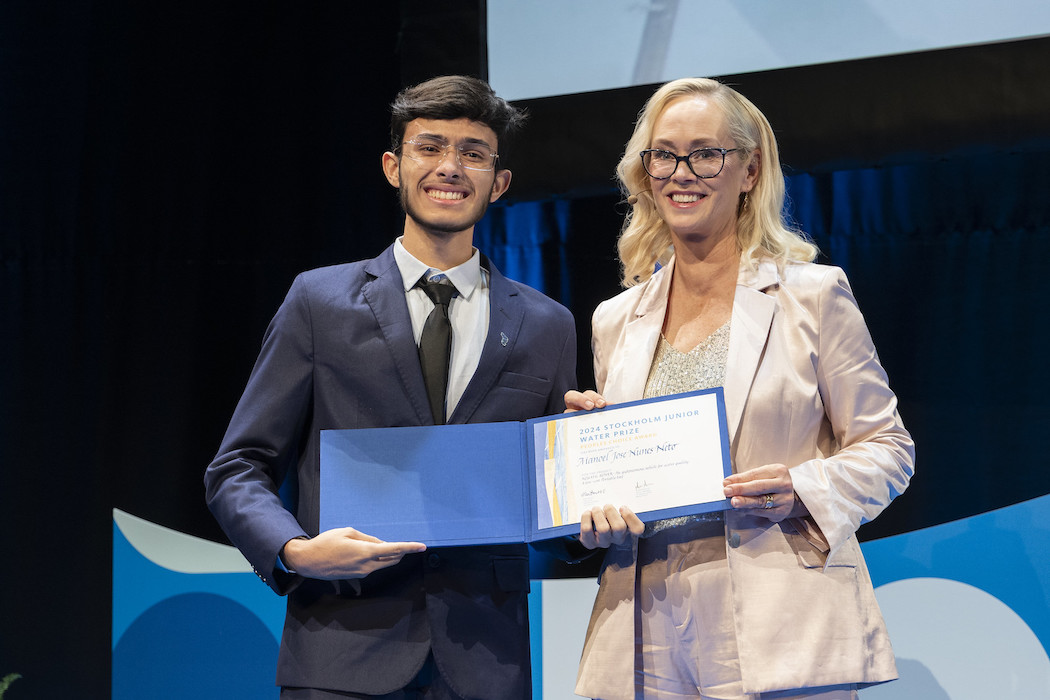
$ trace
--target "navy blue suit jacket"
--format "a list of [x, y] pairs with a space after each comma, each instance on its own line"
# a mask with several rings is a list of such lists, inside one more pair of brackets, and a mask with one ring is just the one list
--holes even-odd
[[[525, 545], [433, 549], [405, 557], [399, 564], [357, 580], [332, 582], [301, 578], [276, 568], [279, 551], [290, 538], [318, 533], [320, 430], [425, 425], [432, 421], [400, 274], [390, 247], [375, 259], [309, 271], [298, 276], [267, 330], [260, 355], [218, 453], [204, 475], [208, 504], [221, 526], [267, 584], [289, 598], [278, 664], [277, 684], [379, 694], [399, 689], [414, 677], [431, 647], [441, 672], [460, 696], [484, 699], [531, 698], [527, 611], [528, 551]], [[488, 333], [477, 370], [450, 418], [449, 423], [516, 421], [562, 412], [564, 392], [575, 387], [576, 327], [569, 311], [535, 290], [505, 278], [483, 257], [482, 263], [490, 272], [490, 317]], [[294, 513], [283, 506], [277, 490], [287, 477], [296, 479], [299, 499]]]

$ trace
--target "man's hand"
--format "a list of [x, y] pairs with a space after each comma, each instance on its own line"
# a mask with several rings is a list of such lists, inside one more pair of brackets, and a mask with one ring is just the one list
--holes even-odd
[[326, 580], [335, 580], [361, 578], [379, 569], [391, 566], [399, 562], [405, 554], [425, 551], [426, 545], [416, 542], [385, 542], [349, 527], [328, 530], [311, 539], [293, 539], [286, 543], [281, 552], [281, 557], [286, 566], [304, 577]]
[[606, 548], [613, 544], [620, 544], [624, 542], [628, 535], [639, 536], [644, 532], [644, 524], [633, 511], [626, 507], [617, 508], [608, 504], [601, 508], [596, 507], [584, 512], [581, 517], [581, 528], [579, 540], [587, 549]]

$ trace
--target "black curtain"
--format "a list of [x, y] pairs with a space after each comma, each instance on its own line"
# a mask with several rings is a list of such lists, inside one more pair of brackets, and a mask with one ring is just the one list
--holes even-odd
[[395, 196], [378, 168], [390, 123], [386, 107], [401, 85], [400, 14], [397, 4], [374, 3], [363, 17], [356, 3], [148, 2], [113, 0], [104, 2], [8, 2], [0, 6], [0, 349], [0, 518], [7, 574], [0, 590], [0, 678], [18, 672], [7, 698], [109, 697], [111, 509], [115, 507], [183, 532], [225, 542], [203, 502], [202, 479], [251, 367], [264, 329], [296, 271], [378, 253], [401, 223]]

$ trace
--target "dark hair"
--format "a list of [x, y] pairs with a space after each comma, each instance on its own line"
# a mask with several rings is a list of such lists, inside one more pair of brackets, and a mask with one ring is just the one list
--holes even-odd
[[498, 96], [486, 82], [469, 76], [454, 75], [434, 78], [401, 91], [391, 105], [391, 151], [398, 153], [408, 123], [418, 118], [446, 120], [465, 118], [484, 124], [495, 132], [499, 141], [499, 149], [502, 155], [511, 137], [521, 128], [527, 116], [524, 110], [517, 108]]

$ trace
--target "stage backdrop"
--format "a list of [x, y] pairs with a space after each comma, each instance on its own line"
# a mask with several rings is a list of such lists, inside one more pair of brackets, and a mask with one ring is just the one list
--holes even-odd
[[[4, 698], [110, 698], [111, 653], [162, 616], [113, 615], [114, 507], [182, 534], [220, 543], [225, 539], [204, 505], [201, 481], [257, 354], [263, 330], [298, 270], [378, 254], [399, 230], [397, 200], [378, 169], [387, 141], [387, 104], [401, 86], [450, 71], [486, 75], [485, 1], [433, 5], [409, 0], [368, 5], [337, 0], [313, 3], [99, 0], [5, 0], [0, 7], [0, 526], [4, 533], [6, 578], [0, 590], [0, 684], [12, 677]], [[974, 517], [1046, 494], [1050, 470], [1039, 448], [1048, 428], [1042, 281], [1047, 275], [1046, 153], [1050, 150], [1050, 92], [1045, 87], [1050, 41], [1045, 38], [723, 77], [762, 107], [777, 130], [791, 179], [795, 216], [813, 232], [829, 260], [847, 269], [918, 444], [918, 470], [912, 488], [877, 521], [861, 529], [865, 548], [883, 541], [905, 553], [915, 546], [896, 537]], [[522, 102], [533, 114], [522, 145], [506, 159], [515, 174], [508, 202], [494, 209], [479, 242], [514, 276], [532, 281], [575, 311], [581, 336], [580, 383], [589, 384], [588, 317], [596, 302], [618, 291], [614, 241], [624, 209], [613, 189], [612, 170], [652, 84]], [[1034, 519], [1021, 538], [1008, 533], [966, 551], [967, 557], [1008, 555], [1003, 577], [1035, 580], [1042, 552], [1031, 549], [1045, 517], [1021, 511]], [[537, 557], [537, 576], [579, 576], [582, 600], [591, 596], [588, 564], [565, 571]], [[213, 614], [222, 590], [180, 600], [165, 609]], [[243, 607], [227, 629], [271, 629]], [[1012, 596], [992, 590], [1039, 637], [1039, 628]], [[944, 577], [981, 587], [938, 566], [907, 577]], [[969, 611], [975, 596], [942, 597]], [[262, 641], [251, 653], [261, 659], [273, 643]]]

